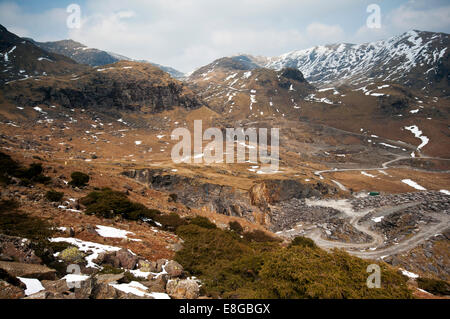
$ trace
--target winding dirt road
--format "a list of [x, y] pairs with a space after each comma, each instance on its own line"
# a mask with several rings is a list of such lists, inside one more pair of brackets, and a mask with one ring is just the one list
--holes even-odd
[[[374, 238], [371, 242], [358, 244], [354, 243], [347, 243], [323, 239], [321, 230], [317, 228], [305, 232], [302, 235], [313, 239], [318, 246], [327, 250], [335, 248], [340, 248], [344, 249], [349, 253], [358, 257], [368, 259], [381, 259], [390, 255], [401, 253], [410, 250], [429, 238], [438, 234], [450, 227], [450, 216], [443, 214], [429, 213], [428, 215], [439, 221], [421, 226], [419, 232], [397, 244], [385, 247], [384, 237], [380, 234], [369, 229], [369, 223], [365, 222], [360, 224], [359, 222], [363, 217], [372, 212], [376, 213], [377, 216], [387, 216], [400, 210], [419, 204], [415, 202], [392, 207], [385, 207], [374, 209], [369, 209], [362, 211], [354, 211], [349, 200], [344, 199], [342, 200], [318, 200], [314, 201], [310, 200], [306, 201], [307, 205], [314, 206], [330, 207], [340, 211], [350, 218], [350, 224], [358, 230]], [[288, 230], [276, 233], [283, 237], [291, 237], [294, 235], [293, 230]]]

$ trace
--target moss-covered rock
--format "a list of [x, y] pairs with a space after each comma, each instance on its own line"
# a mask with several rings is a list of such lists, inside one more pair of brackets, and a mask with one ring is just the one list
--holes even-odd
[[60, 252], [59, 256], [58, 257], [66, 262], [73, 263], [80, 263], [84, 262], [84, 260], [85, 254], [80, 251], [77, 247], [69, 247]]

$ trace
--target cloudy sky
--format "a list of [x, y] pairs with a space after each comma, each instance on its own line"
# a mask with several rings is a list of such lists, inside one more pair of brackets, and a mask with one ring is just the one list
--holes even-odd
[[[71, 0], [20, 0], [16, 1], [0, 0], [0, 23], [16, 34], [40, 41], [52, 41], [70, 38], [89, 46], [125, 55], [137, 59], [144, 59], [161, 64], [171, 66], [183, 72], [189, 72], [220, 57], [241, 53], [272, 56], [317, 45], [339, 42], [360, 43], [383, 39], [411, 29], [445, 32], [450, 32], [450, 2], [446, 0], [250, 0]], [[67, 28], [67, 6], [74, 3], [81, 7], [81, 28]], [[366, 22], [371, 13], [366, 12], [369, 4], [378, 4], [381, 10], [381, 28], [368, 28]]]

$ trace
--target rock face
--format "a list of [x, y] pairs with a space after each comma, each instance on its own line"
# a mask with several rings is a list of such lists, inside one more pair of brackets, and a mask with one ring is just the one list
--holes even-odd
[[8, 98], [16, 104], [22, 106], [33, 106], [41, 104], [58, 105], [69, 108], [91, 108], [106, 111], [117, 110], [147, 113], [156, 113], [178, 106], [188, 109], [194, 109], [199, 107], [203, 104], [197, 99], [196, 95], [181, 82], [171, 78], [168, 74], [147, 63], [129, 62], [122, 61], [88, 71], [80, 75], [74, 80], [70, 78], [61, 78], [45, 81], [38, 81], [30, 86], [25, 86], [21, 83], [14, 83], [7, 94]]
[[147, 184], [154, 189], [166, 191], [177, 194], [177, 198], [186, 206], [199, 208], [202, 207], [207, 207], [211, 210], [227, 215], [236, 216], [249, 217], [254, 209], [251, 205], [248, 195], [248, 192], [228, 186], [202, 182], [194, 178], [166, 173], [161, 170], [144, 169], [140, 170], [134, 170], [123, 172], [124, 175]]
[[0, 234], [0, 260], [7, 261], [12, 261], [24, 263], [28, 263], [37, 264], [41, 263], [41, 259], [35, 255], [34, 251], [31, 247], [31, 242], [27, 239]]
[[248, 191], [227, 186], [209, 183], [201, 181], [195, 178], [167, 173], [159, 169], [140, 169], [122, 172], [124, 175], [137, 180], [142, 183], [148, 184], [151, 188], [176, 194], [180, 202], [189, 207], [201, 208], [205, 207], [212, 211], [231, 216], [237, 216], [246, 218], [251, 221], [266, 224], [270, 224], [271, 209], [269, 205], [278, 205], [293, 198], [306, 198], [314, 196], [319, 197], [326, 194], [332, 194], [338, 191], [335, 187], [320, 183], [314, 184], [303, 184], [295, 180], [265, 180], [256, 184]]
[[166, 288], [167, 292], [172, 298], [179, 299], [193, 299], [198, 298], [199, 294], [199, 287], [196, 281], [187, 279], [181, 280], [179, 279], [169, 280]]
[[255, 184], [250, 190], [250, 197], [253, 205], [261, 207], [267, 207], [267, 205], [289, 200], [293, 198], [299, 198], [320, 197], [321, 195], [332, 194], [338, 191], [333, 187], [327, 186], [321, 183], [318, 183], [314, 185], [308, 184], [303, 184], [295, 180], [266, 180]]

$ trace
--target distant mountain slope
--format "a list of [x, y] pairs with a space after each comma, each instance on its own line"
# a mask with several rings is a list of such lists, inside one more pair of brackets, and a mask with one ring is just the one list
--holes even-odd
[[43, 105], [57, 105], [68, 108], [82, 108], [107, 111], [117, 110], [130, 111], [141, 113], [156, 113], [179, 106], [189, 109], [199, 108], [202, 104], [192, 91], [185, 87], [183, 83], [171, 77], [165, 72], [150, 64], [128, 61], [122, 61], [97, 68], [91, 68], [87, 71], [71, 75], [55, 77], [42, 77], [37, 81], [24, 81], [11, 83], [6, 90], [0, 91], [0, 95], [4, 96], [9, 102], [20, 107], [33, 107]]
[[398, 36], [376, 42], [357, 45], [353, 44], [338, 44], [315, 47], [303, 50], [295, 51], [276, 57], [270, 58], [263, 66], [275, 69], [280, 69], [286, 67], [298, 68], [309, 82], [319, 85], [342, 84], [356, 85], [365, 84], [375, 81], [384, 81], [395, 82], [418, 89], [426, 89], [433, 88], [442, 90], [445, 95], [449, 85], [449, 34], [418, 31], [410, 31]]
[[[72, 40], [59, 40], [61, 41], [47, 42], [40, 42], [32, 41], [38, 46], [47, 51], [60, 54], [71, 58], [79, 63], [86, 64], [93, 66], [101, 66], [117, 62], [121, 60], [132, 61], [137, 61], [122, 55], [93, 48], [89, 48], [83, 44]], [[158, 67], [175, 78], [180, 78], [184, 76], [183, 73], [170, 67], [167, 67], [144, 60], [139, 60], [139, 62], [149, 63]]]
[[292, 68], [285, 68], [278, 71], [260, 67], [253, 57], [245, 55], [221, 58], [199, 69], [190, 75], [186, 80], [189, 86], [203, 98], [210, 108], [226, 117], [239, 119], [248, 118], [253, 119], [276, 116], [284, 117], [289, 115], [298, 116], [300, 110], [299, 103], [307, 96], [314, 91], [314, 87], [307, 82], [299, 70]]
[[13, 81], [26, 79], [31, 77], [51, 75], [58, 75], [69, 74], [82, 71], [89, 69], [87, 66], [78, 64], [73, 60], [65, 56], [48, 52], [38, 47], [31, 42], [23, 39], [10, 32], [4, 27], [0, 25], [0, 85]]

